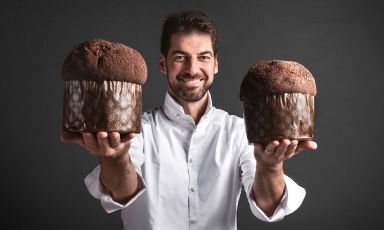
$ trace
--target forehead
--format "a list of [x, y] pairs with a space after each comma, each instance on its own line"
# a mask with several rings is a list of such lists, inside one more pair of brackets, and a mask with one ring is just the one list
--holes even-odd
[[176, 51], [181, 51], [192, 54], [197, 53], [205, 52], [206, 51], [210, 51], [213, 55], [213, 49], [212, 42], [211, 38], [209, 34], [201, 33], [189, 33], [187, 34], [180, 33], [176, 34], [171, 35], [171, 41], [170, 45], [169, 54], [171, 54]]

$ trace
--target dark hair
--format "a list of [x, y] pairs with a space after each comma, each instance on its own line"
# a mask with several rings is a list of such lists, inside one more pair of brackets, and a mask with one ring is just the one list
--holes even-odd
[[184, 33], [186, 34], [195, 32], [200, 33], [204, 33], [209, 34], [211, 38], [213, 51], [216, 57], [218, 46], [217, 35], [215, 26], [212, 20], [208, 18], [206, 14], [200, 11], [185, 11], [167, 16], [163, 25], [161, 39], [161, 53], [166, 56], [169, 50], [172, 35], [178, 33]]

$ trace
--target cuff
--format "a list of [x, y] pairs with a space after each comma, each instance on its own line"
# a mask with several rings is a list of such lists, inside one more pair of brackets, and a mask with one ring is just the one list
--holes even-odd
[[111, 213], [118, 210], [128, 207], [131, 204], [146, 190], [146, 186], [144, 182], [144, 181], [139, 173], [137, 173], [139, 181], [138, 181], [140, 189], [135, 196], [130, 199], [127, 203], [123, 204], [114, 201], [112, 197], [108, 194], [104, 193], [103, 190], [102, 186], [99, 180], [100, 170], [100, 166], [98, 165], [92, 172], [87, 175], [84, 181], [87, 188], [90, 194], [95, 198], [100, 200], [102, 206], [107, 213]]
[[269, 217], [258, 207], [254, 199], [251, 194], [252, 194], [252, 186], [251, 186], [248, 199], [250, 204], [251, 212], [259, 219], [268, 222], [275, 222], [283, 219], [286, 215], [290, 214], [300, 207], [303, 201], [306, 194], [305, 189], [295, 183], [292, 179], [285, 175], [284, 174], [284, 179], [286, 188], [282, 199], [280, 203], [276, 209], [273, 215]]

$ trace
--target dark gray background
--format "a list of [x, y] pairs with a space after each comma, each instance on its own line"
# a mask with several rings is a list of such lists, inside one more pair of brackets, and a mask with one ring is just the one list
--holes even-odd
[[300, 209], [280, 222], [269, 224], [261, 222], [252, 216], [247, 203], [242, 196], [238, 212], [238, 228], [243, 229], [344, 229], [349, 227], [373, 229], [381, 224], [384, 199], [382, 181], [383, 142], [381, 138], [383, 127], [382, 83], [384, 58], [383, 5], [377, 1], [241, 1], [235, 4], [218, 1], [196, 1], [185, 3], [178, 1], [120, 1], [108, 2], [95, 1], [14, 1], [2, 4], [0, 10], [1, 52], [1, 146], [1, 192], [2, 224], [10, 224], [11, 229], [122, 229], [119, 212], [107, 215], [96, 200], [89, 195], [83, 182], [85, 176], [97, 163], [97, 159], [75, 145], [65, 145], [60, 143], [63, 84], [60, 75], [61, 64], [74, 45], [92, 38], [101, 38], [126, 44], [140, 51], [147, 61], [149, 76], [144, 88], [144, 110], [161, 105], [165, 94], [166, 84], [165, 78], [157, 69], [161, 25], [165, 15], [179, 10], [192, 9], [202, 9], [217, 22], [219, 33], [219, 73], [211, 90], [215, 106], [241, 116], [241, 105], [238, 97], [241, 80], [250, 66], [257, 61], [269, 59], [295, 60], [306, 66], [315, 76], [317, 85], [315, 139], [319, 145], [318, 151], [304, 152], [285, 164], [285, 172], [307, 190], [307, 195]]

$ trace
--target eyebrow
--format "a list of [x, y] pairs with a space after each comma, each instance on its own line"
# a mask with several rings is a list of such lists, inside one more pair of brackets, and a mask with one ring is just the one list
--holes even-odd
[[176, 54], [180, 54], [187, 55], [187, 53], [183, 51], [179, 50], [176, 50], [172, 52], [172, 55]]
[[[172, 52], [172, 55], [177, 54], [189, 55], [188, 54], [188, 53], [181, 50], [176, 50]], [[203, 51], [197, 54], [200, 55], [204, 55], [208, 54], [212, 56], [213, 56], [213, 53], [210, 51]]]
[[200, 52], [199, 55], [204, 55], [208, 54], [212, 56], [213, 56], [213, 53], [210, 51], [202, 51], [204, 52]]

